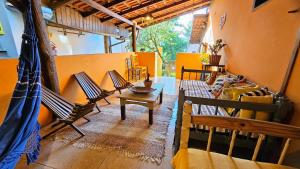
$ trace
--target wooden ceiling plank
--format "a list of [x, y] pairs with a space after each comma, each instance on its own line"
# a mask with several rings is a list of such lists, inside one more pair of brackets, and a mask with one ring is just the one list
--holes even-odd
[[[131, 12], [141, 9], [154, 4], [164, 1], [162, 0], [152, 0], [154, 1], [150, 1], [140, 5], [127, 10], [125, 10], [119, 13], [119, 15], [125, 15]], [[112, 17], [108, 17], [106, 18], [100, 19], [104, 22], [108, 21], [114, 18]]]
[[[156, 24], [172, 19], [180, 16], [191, 12], [199, 9], [199, 7], [196, 7], [195, 5], [195, 7], [188, 10], [183, 10], [179, 12], [174, 12], [174, 15], [169, 16], [170, 14], [167, 15], [166, 13], [166, 15], [162, 17], [159, 17], [154, 21], [155, 22], [148, 25], [143, 26], [143, 24], [141, 25], [143, 28], [154, 25], [155, 24]], [[202, 6], [200, 7], [202, 8], [206, 7], [209, 5], [204, 5]], [[125, 27], [128, 28], [130, 27]], [[167, 18], [164, 18], [165, 17]]]
[[[102, 5], [106, 8], [113, 7], [113, 6], [121, 3], [125, 1], [123, 0], [116, 0], [109, 2]], [[90, 11], [82, 13], [83, 18], [84, 17], [87, 17], [91, 15], [93, 15], [99, 12], [99, 10], [95, 9], [93, 9]]]
[[154, 18], [154, 20], [159, 20], [161, 18], [168, 17], [166, 16], [172, 15], [172, 16], [177, 14], [180, 13], [185, 13], [190, 12], [196, 9], [198, 10], [199, 9], [204, 8], [209, 6], [209, 4], [205, 3], [206, 4], [199, 3], [201, 4], [194, 4], [187, 6], [184, 7], [170, 12], [164, 14]]
[[[80, 0], [86, 3], [92, 7], [106, 14], [116, 18], [130, 25], [134, 25], [135, 24], [131, 21], [125, 18], [114, 12], [112, 12], [112, 11], [97, 3], [92, 0]], [[138, 29], [143, 29], [139, 26], [137, 26]]]
[[73, 0], [64, 0], [56, 1], [58, 0], [54, 1], [52, 0], [50, 4], [48, 4], [49, 7], [53, 9], [56, 9], [71, 2]]
[[[169, 5], [164, 6], [160, 8], [155, 9], [155, 10], [150, 11], [148, 12], [152, 14], [154, 13], [169, 9], [170, 8], [180, 5], [181, 5], [185, 3], [190, 1], [185, 0], [181, 0], [176, 2], [175, 2]], [[137, 16], [129, 18], [127, 19], [131, 20], [134, 20], [139, 18], [144, 17], [144, 15], [147, 13], [142, 13], [144, 14], [141, 14]], [[210, 0], [203, 0], [199, 3], [203, 3], [210, 2]], [[117, 26], [123, 23], [121, 22], [114, 24]]]

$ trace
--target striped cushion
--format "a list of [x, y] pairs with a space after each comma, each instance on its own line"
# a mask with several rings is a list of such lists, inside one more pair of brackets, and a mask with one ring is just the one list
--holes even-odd
[[[268, 88], [266, 87], [262, 88], [260, 88], [260, 89], [244, 93], [240, 95], [239, 94], [238, 101], [242, 102], [241, 101], [243, 96], [265, 96], [271, 94], [268, 92]], [[239, 113], [240, 109], [233, 109], [230, 114], [233, 116], [239, 116]]]
[[260, 88], [260, 89], [245, 93], [241, 94], [238, 99], [238, 101], [241, 101], [242, 97], [245, 96], [262, 96], [269, 95], [268, 88], [264, 87], [266, 88]]

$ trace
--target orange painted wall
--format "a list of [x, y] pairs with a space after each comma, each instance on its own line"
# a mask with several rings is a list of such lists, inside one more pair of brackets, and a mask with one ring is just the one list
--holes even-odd
[[[3, 121], [5, 116], [9, 105], [13, 90], [14, 90], [17, 79], [17, 70], [16, 68], [18, 63], [18, 59], [0, 59], [0, 72], [2, 72], [0, 75], [0, 121], [0, 125]], [[42, 112], [38, 119], [41, 124], [46, 124], [51, 121], [51, 114], [47, 111], [46, 111], [45, 107], [41, 107]]]
[[155, 69], [156, 65], [155, 67], [156, 53], [154, 52], [136, 52], [138, 59], [140, 67], [141, 66], [146, 66], [148, 67], [148, 71], [151, 77], [155, 76]]
[[16, 59], [0, 59], [0, 90], [0, 124], [3, 121], [9, 105], [10, 99], [12, 95], [12, 90], [13, 92], [17, 79], [17, 69], [18, 60]]
[[[225, 54], [228, 67], [231, 72], [247, 75], [248, 78], [260, 84], [269, 86], [272, 89], [278, 91], [283, 80], [296, 37], [296, 33], [300, 26], [300, 13], [288, 14], [288, 10], [291, 10], [300, 6], [300, 0], [273, 0], [268, 2], [254, 11], [252, 9], [253, 0], [245, 0], [241, 1], [231, 0], [217, 0], [212, 3], [210, 14], [214, 40], [215, 39], [221, 38], [228, 44], [224, 49]], [[219, 27], [220, 18], [225, 12], [227, 16], [226, 22], [222, 30]]]
[[[252, 11], [253, 0], [245, 0], [241, 1], [231, 0], [215, 0], [211, 6], [210, 17], [211, 25], [214, 39], [222, 38], [228, 44], [224, 49], [223, 55], [228, 67], [231, 72], [245, 75], [249, 79], [261, 85], [267, 86], [275, 91], [279, 91], [281, 85], [293, 50], [297, 33], [300, 28], [300, 13], [289, 14], [288, 11], [300, 7], [300, 0], [272, 0]], [[295, 112], [291, 124], [300, 126], [300, 99], [299, 95], [300, 91], [300, 60], [298, 55], [298, 59], [290, 81], [286, 95], [295, 103]], [[300, 158], [300, 141], [294, 141], [291, 146], [290, 151], [286, 159], [288, 164], [300, 167], [299, 156]], [[222, 31], [219, 26], [220, 18], [225, 12], [227, 16], [226, 21]]]
[[[64, 56], [60, 56], [56, 57], [57, 70], [60, 86], [61, 94], [65, 97], [71, 101], [79, 103], [87, 103], [86, 97], [75, 80], [72, 75], [81, 71], [85, 71], [97, 84], [103, 88], [109, 90], [113, 90], [113, 85], [109, 76], [107, 73], [108, 70], [116, 69], [121, 75], [125, 75], [125, 58], [130, 56], [133, 53], [115, 53], [111, 54], [100, 54], [86, 55]], [[17, 79], [16, 68], [18, 61], [17, 59], [0, 59], [0, 72], [6, 72], [0, 74], [0, 122], [2, 122], [7, 110], [8, 105]], [[41, 111], [39, 117], [39, 122], [44, 125], [50, 121], [52, 116], [50, 112], [48, 112], [46, 108], [42, 106]]]
[[[201, 56], [200, 54], [196, 53], [177, 53], [176, 56], [176, 78], [179, 79], [181, 78], [181, 69], [183, 65], [185, 68], [194, 69], [202, 69]], [[189, 75], [185, 73], [184, 78], [188, 78]]]

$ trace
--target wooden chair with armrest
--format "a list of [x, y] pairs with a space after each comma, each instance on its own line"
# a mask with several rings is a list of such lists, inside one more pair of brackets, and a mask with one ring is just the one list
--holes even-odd
[[139, 61], [139, 57], [135, 54], [133, 54], [132, 56], [131, 54], [130, 60], [131, 58], [132, 65], [134, 68], [142, 70], [141, 71], [141, 76], [146, 78], [148, 71], [147, 66], [144, 66], [140, 65]]
[[[271, 122], [227, 117], [213, 116], [207, 116], [191, 115], [192, 111], [192, 102], [186, 101], [184, 105], [184, 109], [182, 117], [183, 118], [181, 132], [180, 149], [173, 158], [173, 167], [176, 169], [195, 169], [201, 168], [205, 169], [207, 168], [222, 169], [226, 168], [245, 169], [289, 169], [293, 167], [283, 166], [282, 164], [288, 149], [290, 143], [292, 139], [300, 139], [300, 128], [298, 127], [287, 125]], [[267, 136], [272, 136], [286, 139], [277, 164], [261, 162], [255, 162], [262, 144]], [[249, 160], [231, 157], [234, 147], [237, 135], [239, 131], [259, 134], [255, 148], [252, 156], [252, 160]], [[200, 125], [207, 125], [210, 129], [206, 151], [197, 149], [188, 148], [189, 135], [191, 124]], [[211, 145], [214, 131], [217, 128], [228, 129], [232, 131], [231, 139], [227, 155], [210, 152]]]
[[131, 58], [127, 58], [125, 59], [126, 65], [127, 75], [127, 79], [128, 81], [133, 80], [137, 80], [141, 78], [141, 70], [138, 68], [136, 68], [133, 66]]

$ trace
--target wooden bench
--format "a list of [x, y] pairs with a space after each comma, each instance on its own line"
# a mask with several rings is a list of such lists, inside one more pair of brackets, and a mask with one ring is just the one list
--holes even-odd
[[121, 90], [124, 89], [134, 86], [129, 82], [127, 81], [115, 70], [110, 71], [108, 72], [114, 85], [114, 86], [119, 92], [121, 95]]
[[[246, 110], [270, 112], [272, 115], [272, 121], [282, 123], [286, 123], [288, 120], [288, 114], [292, 111], [293, 103], [289, 101], [286, 97], [274, 94], [274, 104], [262, 104], [258, 103], [242, 102], [229, 100], [225, 100], [217, 99], [212, 97], [207, 94], [207, 88], [201, 86], [207, 86], [204, 81], [203, 77], [211, 72], [206, 70], [202, 70], [186, 69], [183, 66], [182, 71], [182, 80], [180, 85], [178, 103], [178, 107], [176, 123], [174, 141], [174, 150], [175, 154], [178, 151], [180, 143], [180, 136], [182, 121], [183, 106], [185, 101], [191, 101], [195, 110], [194, 106], [198, 107], [198, 111], [193, 111], [195, 115], [211, 115], [220, 116], [224, 117], [229, 116], [224, 109], [225, 108], [245, 109]], [[201, 133], [208, 133], [209, 128], [197, 125], [194, 130], [191, 130], [190, 135], [190, 140], [202, 141], [207, 138]], [[195, 79], [191, 79], [184, 81], [183, 76], [184, 73], [188, 73], [190, 78], [192, 73], [196, 73]], [[252, 140], [248, 139], [246, 141], [247, 144], [243, 144], [244, 148], [250, 147], [248, 145], [252, 144]], [[219, 133], [225, 136], [221, 138], [228, 138], [228, 132], [224, 135], [224, 131]], [[221, 144], [225, 144], [225, 139], [216, 140]], [[199, 85], [196, 87], [192, 85], [198, 84]], [[240, 140], [245, 140], [242, 136]], [[191, 81], [190, 83], [187, 81]], [[204, 110], [209, 109], [206, 111]]]
[[[206, 116], [192, 115], [192, 102], [186, 101], [184, 105], [184, 110], [182, 116], [183, 121], [182, 122], [180, 144], [180, 149], [175, 156], [173, 160], [173, 165], [175, 169], [212, 168], [218, 169], [229, 168], [262, 169], [287, 169], [292, 167], [282, 166], [283, 161], [290, 143], [294, 139], [300, 139], [300, 127], [291, 126], [272, 122], [261, 121], [249, 119], [242, 119], [229, 117], [213, 116]], [[260, 148], [268, 136], [285, 138], [284, 145], [276, 164], [261, 162], [255, 162], [260, 152]], [[232, 155], [234, 151], [237, 135], [240, 132], [245, 132], [259, 134], [251, 160], [247, 160], [238, 158], [233, 158]], [[206, 151], [197, 149], [188, 148], [190, 129], [191, 125], [205, 125], [209, 127], [209, 135], [206, 148]], [[216, 128], [223, 128], [231, 131], [231, 139], [227, 155], [210, 152], [212, 144], [213, 135]]]
[[100, 88], [85, 72], [79, 72], [81, 73], [74, 74], [74, 76], [77, 81], [82, 89], [86, 95], [90, 103], [96, 103], [96, 107], [100, 113], [100, 109], [96, 102], [101, 100], [104, 99], [109, 105], [110, 103], [106, 98], [114, 93], [114, 91], [108, 91]]
[[42, 87], [42, 104], [52, 111], [59, 121], [59, 123], [64, 123], [64, 125], [53, 131], [44, 136], [43, 139], [59, 130], [68, 125], [72, 127], [75, 130], [82, 136], [84, 136], [84, 133], [78, 128], [73, 124], [77, 119], [83, 118], [89, 122], [90, 120], [84, 116], [93, 111], [95, 104], [93, 103], [89, 103], [85, 105], [74, 104], [68, 101], [64, 98], [55, 93], [49, 89], [43, 86]]

